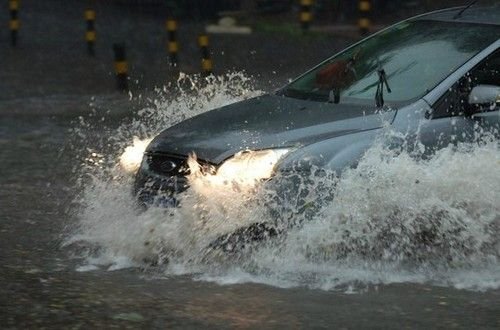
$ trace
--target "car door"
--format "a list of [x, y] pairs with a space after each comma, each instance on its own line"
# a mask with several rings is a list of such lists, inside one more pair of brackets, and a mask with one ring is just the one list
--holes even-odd
[[432, 105], [432, 111], [427, 114], [427, 119], [419, 129], [420, 140], [426, 148], [428, 153], [447, 146], [451, 144], [455, 145], [464, 142], [476, 142], [480, 135], [491, 134], [499, 138], [500, 116], [498, 103], [481, 104], [473, 105], [469, 104], [469, 96], [473, 88], [479, 86], [500, 86], [500, 51], [497, 50], [464, 75]]
[[[472, 105], [469, 104], [472, 119], [477, 123], [477, 127], [482, 131], [475, 133], [486, 134], [492, 134], [498, 139], [500, 139], [500, 93], [497, 92], [495, 99], [482, 104]], [[492, 87], [492, 88], [497, 87], [497, 91], [500, 90], [500, 48], [473, 69], [470, 74], [471, 88], [483, 86]]]

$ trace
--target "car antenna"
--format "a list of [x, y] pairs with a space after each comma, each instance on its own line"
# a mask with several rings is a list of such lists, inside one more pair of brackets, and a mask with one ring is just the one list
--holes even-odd
[[464, 12], [474, 5], [478, 0], [474, 0], [472, 1], [453, 17], [454, 20], [460, 18], [463, 13]]

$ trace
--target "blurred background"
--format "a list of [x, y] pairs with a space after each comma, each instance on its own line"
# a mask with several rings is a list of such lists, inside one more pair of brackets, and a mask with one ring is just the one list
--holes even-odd
[[[171, 10], [180, 16], [186, 17], [205, 18], [216, 17], [220, 11], [239, 10], [250, 12], [267, 13], [269, 14], [274, 13], [296, 11], [299, 9], [300, 1], [296, 0], [187, 0], [183, 1], [167, 0], [115, 0], [106, 2], [113, 2], [117, 4], [133, 6], [146, 7], [162, 6]], [[446, 0], [437, 1], [429, 0], [401, 0], [397, 1], [389, 0], [372, 0], [373, 10], [376, 15], [382, 15], [387, 17], [394, 16], [394, 11], [396, 11], [398, 16], [410, 13], [426, 11], [447, 6], [462, 5], [468, 1]], [[346, 20], [357, 16], [358, 1], [352, 0], [315, 0], [313, 6], [318, 19], [323, 20], [335, 20], [339, 19]], [[391, 10], [391, 14], [386, 12]]]
[[[359, 39], [401, 19], [431, 10], [465, 4], [468, 0], [402, 0], [398, 1], [382, 0], [141, 0], [7, 0], [0, 8], [0, 17], [4, 22], [0, 31], [0, 56], [2, 63], [0, 74], [0, 100], [17, 100], [27, 97], [46, 97], [52, 95], [72, 95], [91, 96], [108, 95], [117, 92], [116, 69], [126, 70], [127, 90], [133, 93], [146, 93], [177, 79], [180, 71], [187, 74], [223, 74], [229, 71], [243, 71], [253, 79], [256, 88], [271, 90], [279, 87], [305, 70]], [[166, 25], [168, 19], [175, 20], [175, 66], [172, 62], [171, 46], [172, 36]], [[125, 57], [118, 68], [113, 44], [124, 45]], [[92, 55], [88, 50], [89, 24], [87, 10], [91, 10]], [[203, 50], [198, 43], [199, 35], [208, 36], [208, 43]], [[0, 112], [15, 111], [7, 102], [0, 106]], [[16, 45], [12, 46], [12, 27], [16, 28]], [[203, 56], [210, 60], [210, 68], [203, 67]], [[496, 2], [484, 0], [478, 3]]]

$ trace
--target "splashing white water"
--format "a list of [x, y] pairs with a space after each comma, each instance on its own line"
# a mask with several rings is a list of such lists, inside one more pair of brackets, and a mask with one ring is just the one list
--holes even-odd
[[406, 153], [386, 158], [387, 150], [380, 144], [375, 145], [364, 157], [357, 168], [346, 171], [335, 188], [335, 200], [322, 209], [321, 213], [302, 228], [291, 231], [277, 252], [262, 248], [254, 257], [255, 263], [271, 271], [277, 278], [286, 277], [302, 284], [304, 275], [314, 276], [314, 286], [327, 288], [351, 281], [365, 283], [388, 283], [405, 281], [430, 282], [461, 287], [475, 288], [498, 287], [500, 283], [499, 269], [500, 241], [500, 176], [500, 156], [498, 144], [493, 142], [471, 150], [446, 148], [427, 161], [417, 160]]
[[288, 219], [298, 201], [277, 202], [265, 187], [251, 191], [222, 187], [205, 192], [210, 180], [203, 176], [192, 177], [190, 189], [180, 197], [182, 207], [174, 209], [150, 208], [144, 212], [139, 210], [131, 194], [132, 178], [119, 170], [117, 159], [132, 141], [132, 137], [151, 138], [163, 129], [189, 117], [208, 110], [260, 94], [249, 87], [247, 77], [235, 74], [228, 77], [214, 78], [202, 88], [186, 76], [187, 88], [179, 86], [179, 96], [172, 100], [158, 98], [154, 107], [142, 110], [136, 120], [113, 131], [113, 138], [102, 142], [113, 145], [118, 152], [109, 155], [95, 147], [89, 148], [93, 161], [82, 167], [82, 193], [78, 201], [79, 229], [68, 239], [68, 243], [83, 242], [88, 248], [88, 270], [92, 265], [114, 269], [123, 265], [145, 266], [153, 262], [161, 265], [166, 274], [195, 274], [196, 278], [224, 283], [257, 282], [286, 287], [300, 285], [328, 289], [384, 283], [423, 282], [480, 290], [500, 287], [500, 155], [498, 142], [490, 141], [472, 147], [468, 145], [440, 150], [432, 159], [422, 160], [404, 151], [394, 155], [385, 148], [383, 138], [367, 152], [357, 168], [346, 171], [339, 180], [329, 176], [308, 178], [308, 190], [319, 186], [336, 194], [334, 200], [324, 203], [311, 219], [282, 236], [236, 254], [229, 254], [206, 247], [221, 235], [232, 232], [242, 226], [264, 221], [276, 222], [278, 218]]

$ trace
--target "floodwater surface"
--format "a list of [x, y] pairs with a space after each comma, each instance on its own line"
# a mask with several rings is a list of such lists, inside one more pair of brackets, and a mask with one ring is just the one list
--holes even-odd
[[[8, 328], [114, 326], [136, 328], [194, 327], [225, 328], [285, 327], [304, 328], [315, 327], [378, 328], [425, 327], [496, 328], [500, 327], [500, 249], [499, 245], [500, 185], [500, 156], [497, 142], [487, 141], [478, 145], [443, 150], [430, 160], [422, 160], [403, 152], [395, 155], [384, 149], [382, 141], [370, 150], [357, 168], [344, 173], [340, 180], [321, 180], [321, 185], [335, 192], [336, 199], [323, 205], [311, 221], [287, 233], [285, 237], [231, 256], [205, 253], [206, 244], [214, 237], [245, 223], [277, 216], [265, 207], [266, 193], [248, 196], [245, 192], [209, 186], [210, 196], [203, 178], [192, 178], [192, 188], [184, 196], [182, 209], [151, 208], [145, 212], [138, 208], [131, 193], [133, 177], [119, 165], [120, 155], [135, 142], [152, 138], [163, 129], [193, 115], [259, 94], [243, 74], [233, 74], [200, 84], [187, 78], [173, 97], [162, 92], [136, 103], [123, 99], [76, 99], [46, 101], [47, 113], [27, 117], [20, 102], [16, 114], [2, 114], [0, 128], [0, 259], [0, 322]], [[421, 243], [422, 232], [433, 238]], [[310, 188], [320, 184], [312, 180]]]

